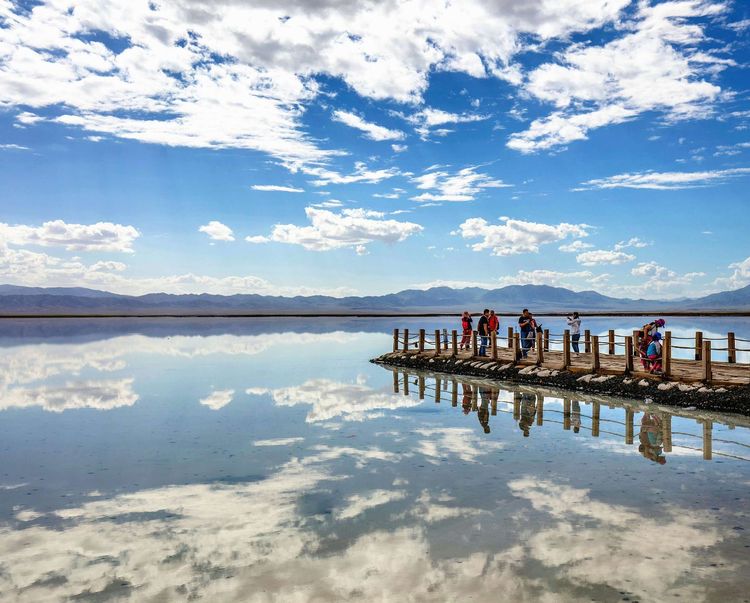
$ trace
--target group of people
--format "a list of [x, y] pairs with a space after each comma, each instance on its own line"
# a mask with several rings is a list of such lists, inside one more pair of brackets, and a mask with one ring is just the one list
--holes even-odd
[[[664, 319], [659, 318], [644, 325], [641, 330], [637, 350], [644, 368], [655, 375], [662, 372], [662, 335], [658, 330], [666, 325]], [[535, 348], [536, 334], [542, 332], [542, 324], [538, 323], [530, 311], [525, 308], [518, 320], [518, 328], [520, 335], [521, 353], [524, 358], [528, 356], [529, 350]], [[480, 342], [478, 356], [487, 356], [487, 349], [492, 333], [498, 334], [500, 323], [499, 318], [493, 309], [484, 309], [477, 323], [477, 331]], [[581, 325], [582, 321], [578, 312], [574, 312], [566, 317], [566, 322], [570, 330], [572, 351], [577, 355], [581, 354], [579, 345], [581, 334]], [[464, 311], [461, 318], [462, 336], [459, 349], [469, 350], [472, 343], [473, 319], [469, 311]]]

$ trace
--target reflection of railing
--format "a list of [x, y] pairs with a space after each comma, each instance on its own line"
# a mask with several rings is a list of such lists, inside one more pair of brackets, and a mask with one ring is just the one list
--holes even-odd
[[[619, 335], [613, 330], [608, 331], [606, 341], [585, 329], [582, 339], [573, 341], [569, 329], [560, 334], [551, 334], [548, 329], [539, 330], [522, 338], [511, 326], [503, 337], [495, 331], [486, 336], [480, 336], [476, 330], [460, 335], [458, 331], [436, 330], [428, 337], [426, 329], [420, 329], [416, 335], [410, 334], [408, 329], [393, 331], [393, 352], [420, 354], [480, 357], [486, 356], [493, 361], [501, 360], [519, 364], [532, 364], [565, 370], [584, 370], [607, 374], [632, 374], [639, 377], [653, 378], [654, 373], [666, 379], [685, 382], [701, 382], [733, 385], [750, 383], [749, 364], [737, 362], [737, 352], [750, 352], [750, 347], [737, 347], [738, 342], [750, 344], [750, 340], [738, 338], [730, 331], [725, 338], [703, 336], [703, 332], [697, 330], [693, 337], [676, 337], [669, 331], [665, 331], [660, 357], [648, 359], [641, 344], [643, 337], [642, 330], [634, 330], [632, 335]], [[692, 352], [692, 360], [674, 357], [673, 350], [688, 350]], [[726, 352], [726, 361], [718, 361], [713, 356], [715, 352]], [[551, 344], [562, 346], [560, 350], [551, 350]], [[692, 341], [693, 345], [678, 345], [682, 341]], [[719, 342], [727, 342], [719, 347]]]
[[[437, 404], [441, 403], [444, 394], [449, 395], [452, 407], [458, 407], [459, 391], [459, 383], [463, 386], [463, 397], [472, 412], [479, 411], [479, 397], [488, 402], [491, 417], [499, 413], [512, 414], [515, 421], [520, 421], [522, 413], [522, 391], [513, 391], [513, 410], [498, 409], [498, 399], [501, 388], [436, 375], [428, 376], [422, 373], [410, 373], [392, 367], [394, 393], [410, 396], [410, 380], [415, 378], [418, 398], [424, 400], [428, 391]], [[591, 432], [592, 437], [599, 437], [602, 433], [624, 439], [625, 444], [633, 445], [635, 437], [635, 410], [627, 406], [623, 406], [625, 413], [625, 421], [601, 417], [601, 402], [591, 401], [591, 415], [572, 411], [573, 400], [567, 397], [563, 398], [563, 410], [545, 407], [545, 396], [539, 393], [526, 393], [534, 398], [534, 410], [535, 424], [541, 427], [546, 422], [562, 425], [564, 431], [570, 431], [574, 415], [577, 421], [576, 428]], [[704, 460], [711, 460], [714, 455], [750, 462], [750, 458], [713, 450], [714, 441], [750, 449], [750, 444], [725, 439], [713, 438], [713, 420], [700, 418], [695, 420], [702, 426], [702, 434], [697, 434], [672, 430], [672, 414], [660, 410], [653, 413], [646, 413], [658, 417], [659, 434], [664, 453], [672, 452], [673, 448], [701, 451]], [[672, 435], [702, 439], [702, 447], [698, 448], [680, 444], [673, 444]], [[625, 434], [600, 428], [604, 422], [624, 426]], [[546, 417], [544, 413], [562, 415], [562, 421]], [[590, 427], [581, 423], [581, 419], [591, 419]], [[588, 407], [589, 401], [582, 401]], [[432, 380], [432, 384], [428, 383], [428, 378]]]

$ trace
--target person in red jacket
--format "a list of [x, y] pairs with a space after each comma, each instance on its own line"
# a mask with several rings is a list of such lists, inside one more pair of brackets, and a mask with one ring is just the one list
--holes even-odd
[[473, 321], [469, 312], [464, 310], [462, 317], [462, 338], [458, 349], [464, 349], [468, 350], [471, 343], [471, 338], [473, 327]]
[[499, 319], [494, 310], [490, 310], [490, 315], [488, 319], [488, 325], [490, 334], [494, 332], [497, 335], [499, 328]]

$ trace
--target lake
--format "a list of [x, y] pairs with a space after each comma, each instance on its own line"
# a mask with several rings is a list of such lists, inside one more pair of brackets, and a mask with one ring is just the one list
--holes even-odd
[[[5, 601], [431, 601], [748, 601], [750, 594], [750, 418], [674, 410], [645, 403], [426, 373], [395, 371], [368, 362], [391, 348], [392, 328], [457, 328], [456, 319], [269, 319], [218, 319], [24, 320], [0, 321], [0, 600]], [[697, 328], [721, 338], [729, 331], [750, 339], [750, 320], [743, 318], [667, 318], [667, 329], [688, 335]], [[647, 318], [585, 318], [583, 327], [602, 334], [612, 327], [627, 335]], [[556, 333], [565, 328], [558, 317], [539, 320]]]

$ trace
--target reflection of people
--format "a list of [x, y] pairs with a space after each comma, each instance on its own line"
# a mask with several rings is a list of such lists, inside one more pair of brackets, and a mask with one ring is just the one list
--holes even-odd
[[519, 422], [519, 427], [522, 431], [524, 437], [529, 437], [530, 433], [530, 428], [533, 423], [536, 412], [536, 396], [528, 393], [521, 393], [520, 397], [521, 399], [521, 416]]
[[579, 401], [573, 400], [572, 405], [571, 424], [573, 425], [573, 429], [574, 433], [579, 433], [581, 425], [581, 410]]
[[651, 413], [644, 413], [641, 423], [641, 428], [639, 436], [640, 444], [638, 449], [644, 457], [654, 462], [661, 464], [666, 464], [666, 457], [662, 455], [662, 425], [661, 419], [658, 415]]
[[478, 410], [478, 419], [486, 435], [490, 433], [489, 418], [489, 405], [491, 394], [490, 388], [483, 386], [479, 388], [479, 392], [481, 399], [480, 406]]
[[462, 383], [463, 393], [462, 408], [464, 414], [469, 414], [471, 410], [472, 399], [473, 395], [473, 391], [471, 385], [467, 383]]

